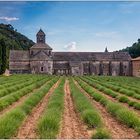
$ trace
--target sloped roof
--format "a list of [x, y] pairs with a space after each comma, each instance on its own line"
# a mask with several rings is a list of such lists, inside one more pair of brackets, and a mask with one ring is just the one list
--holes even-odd
[[45, 34], [42, 29], [40, 29], [37, 34], [38, 35], [45, 35]]
[[17, 60], [22, 61], [20, 60], [25, 61], [29, 61], [29, 51], [17, 50], [10, 50], [10, 57], [9, 55], [11, 61], [12, 60]]
[[131, 59], [130, 55], [126, 52], [54, 52], [52, 53], [53, 57], [53, 60], [70, 61], [85, 61], [98, 60], [102, 61], [100, 60], [109, 60], [107, 61], [111, 60], [109, 61], [114, 60], [120, 60], [118, 61], [123, 60], [123, 61], [126, 60], [131, 60]]
[[132, 59], [132, 61], [136, 61], [140, 60], [140, 55], [139, 57]]
[[52, 60], [51, 57], [49, 57], [45, 51], [39, 50], [41, 51], [39, 51], [35, 54], [30, 57], [30, 60]]
[[[105, 60], [110, 61], [115, 60], [122, 61], [120, 60], [125, 61], [131, 60], [131, 59], [130, 55], [126, 52], [53, 52], [52, 54], [52, 58], [49, 59], [51, 59], [55, 61], [71, 61], [70, 65], [77, 65], [76, 62], [81, 61], [97, 61], [95, 60], [100, 61]], [[11, 50], [10, 53], [10, 60], [17, 60], [21, 61], [19, 60], [25, 61], [23, 60], [28, 60], [30, 59], [29, 51], [17, 50]], [[46, 53], [42, 51], [40, 51], [36, 54], [35, 54], [34, 58], [31, 58], [33, 60], [38, 60], [36, 59], [40, 60], [45, 59], [45, 60], [49, 58]]]
[[48, 44], [44, 43], [37, 43], [33, 45], [30, 49], [45, 49], [52, 50], [52, 49]]

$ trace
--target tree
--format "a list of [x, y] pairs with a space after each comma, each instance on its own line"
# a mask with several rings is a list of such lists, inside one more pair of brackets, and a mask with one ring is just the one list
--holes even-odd
[[138, 39], [138, 43], [140, 43], [140, 39]]
[[6, 54], [6, 47], [4, 39], [1, 39], [0, 42], [0, 52], [1, 50], [0, 56], [1, 66], [0, 70], [0, 74], [3, 74], [5, 72], [6, 68], [6, 61], [7, 63]]
[[129, 52], [129, 53], [133, 59], [134, 58], [135, 58], [140, 56], [140, 39], [138, 39], [137, 42], [133, 43], [132, 46], [128, 47], [124, 49], [120, 50], [121, 51]]
[[2, 46], [0, 44], [0, 70], [1, 72], [2, 62]]

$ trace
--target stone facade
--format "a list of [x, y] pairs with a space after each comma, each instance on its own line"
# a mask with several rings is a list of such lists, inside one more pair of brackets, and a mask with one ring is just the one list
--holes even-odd
[[132, 74], [131, 59], [130, 55], [128, 53], [124, 52], [107, 52], [109, 51], [103, 52], [52, 52], [52, 48], [47, 44], [45, 42], [45, 33], [41, 30], [36, 35], [37, 39], [37, 43], [31, 47], [29, 51], [23, 51], [11, 50], [10, 53], [10, 64], [9, 62], [10, 73], [35, 73], [48, 74], [53, 75], [51, 74], [60, 75], [111, 75], [115, 76], [122, 75], [129, 76]]
[[138, 77], [140, 77], [140, 57], [136, 57], [138, 58], [132, 59], [132, 66], [133, 72], [132, 70], [133, 76]]

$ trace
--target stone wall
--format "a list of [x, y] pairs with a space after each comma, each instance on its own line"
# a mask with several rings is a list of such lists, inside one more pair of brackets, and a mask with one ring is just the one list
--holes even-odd
[[29, 61], [10, 61], [9, 64], [9, 69], [11, 74], [14, 73], [30, 73], [30, 65]]
[[121, 75], [125, 76], [129, 76], [130, 74], [130, 62], [126, 61], [123, 61], [122, 63], [122, 67], [123, 71], [122, 69], [123, 74]]
[[72, 69], [71, 73], [73, 74], [71, 75], [108, 75], [117, 76], [122, 75], [127, 76], [131, 76], [131, 69], [132, 69], [129, 61], [122, 61], [124, 62], [118, 61], [87, 61], [83, 62], [82, 60], [81, 64], [83, 64], [75, 67], [70, 68]]
[[132, 61], [132, 65], [133, 71], [132, 72], [133, 76], [138, 77], [140, 77], [140, 60], [134, 60], [136, 61]]
[[52, 65], [53, 69], [53, 72], [52, 73], [56, 75], [67, 75], [71, 74], [70, 71], [69, 62], [67, 61], [53, 61], [53, 67]]
[[120, 62], [118, 61], [112, 61], [110, 65], [111, 71], [110, 69], [111, 73], [109, 73], [113, 76], [117, 76], [120, 75]]
[[102, 64], [102, 75], [110, 75], [110, 62], [108, 61], [103, 61]]
[[32, 73], [35, 74], [33, 73], [40, 74], [38, 73], [43, 74], [52, 74], [52, 61], [31, 61], [30, 63], [31, 73]]

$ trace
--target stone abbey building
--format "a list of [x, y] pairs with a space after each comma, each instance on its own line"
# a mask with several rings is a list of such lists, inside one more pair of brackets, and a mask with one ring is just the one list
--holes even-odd
[[37, 43], [31, 47], [29, 51], [17, 50], [11, 50], [10, 52], [9, 65], [10, 73], [35, 73], [48, 74], [53, 75], [51, 74], [62, 75], [115, 75], [113, 76], [123, 75], [128, 76], [132, 74], [132, 71], [131, 58], [129, 54], [125, 52], [53, 52], [51, 47], [47, 44], [45, 42], [45, 33], [40, 29], [36, 36], [37, 38]]

